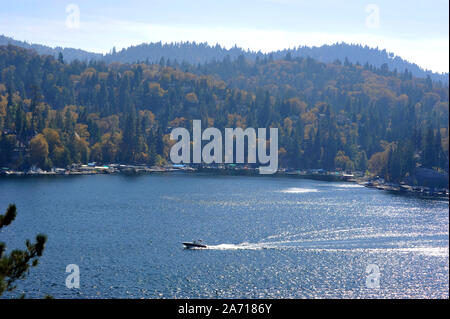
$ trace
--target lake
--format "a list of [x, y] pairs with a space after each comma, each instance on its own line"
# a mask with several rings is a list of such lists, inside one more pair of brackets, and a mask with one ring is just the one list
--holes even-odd
[[[326, 182], [284, 177], [218, 176], [197, 174], [168, 173], [137, 176], [116, 175], [0, 177], [0, 212], [5, 211], [9, 203], [17, 204], [18, 216], [12, 224], [0, 231], [0, 240], [8, 243], [8, 252], [15, 248], [24, 248], [26, 238], [33, 239], [39, 231], [48, 235], [48, 243], [38, 266], [32, 269], [26, 280], [19, 282], [17, 292], [2, 296], [8, 298], [25, 291], [27, 297], [40, 298], [47, 294], [60, 298], [449, 298], [449, 202], [399, 196], [349, 183], [339, 182]], [[80, 270], [80, 289], [68, 289], [65, 284], [68, 264], [77, 264]], [[370, 264], [379, 268], [379, 288], [368, 285], [366, 269]], [[208, 249], [185, 250], [180, 242], [202, 238]]]

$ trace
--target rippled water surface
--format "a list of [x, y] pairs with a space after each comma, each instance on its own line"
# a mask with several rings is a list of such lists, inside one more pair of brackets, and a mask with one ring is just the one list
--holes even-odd
[[[9, 203], [14, 202], [18, 208], [18, 215], [14, 223], [0, 231], [0, 241], [8, 242], [8, 248], [23, 248], [26, 238], [32, 239], [39, 231], [48, 235], [48, 244], [38, 267], [32, 269], [27, 280], [19, 283], [16, 294], [25, 291], [28, 297], [39, 297], [50, 294], [57, 298], [343, 298], [449, 298], [449, 204], [445, 202], [398, 196], [348, 183], [333, 183], [290, 178], [221, 176], [168, 174], [131, 177], [102, 175], [91, 176], [0, 178], [0, 210], [4, 211]], [[80, 289], [68, 289], [65, 285], [67, 264], [77, 264], [80, 268]], [[380, 285], [379, 289], [366, 287], [366, 266], [376, 264], [380, 270]], [[210, 246], [206, 249], [187, 250], [182, 248], [181, 242], [200, 238]]]

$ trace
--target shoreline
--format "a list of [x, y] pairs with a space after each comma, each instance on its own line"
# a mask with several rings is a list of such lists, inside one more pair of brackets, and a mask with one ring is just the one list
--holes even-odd
[[298, 170], [290, 170], [282, 169], [271, 175], [263, 174], [259, 174], [258, 169], [253, 168], [232, 166], [227, 168], [223, 167], [200, 166], [196, 167], [192, 167], [184, 165], [178, 165], [161, 167], [141, 165], [112, 164], [107, 166], [98, 166], [90, 164], [88, 165], [73, 165], [65, 169], [61, 168], [54, 168], [50, 171], [44, 171], [40, 169], [32, 169], [28, 171], [16, 171], [3, 169], [0, 173], [0, 178], [5, 177], [53, 176], [107, 175], [122, 175], [133, 176], [155, 174], [180, 173], [187, 174], [225, 175], [238, 176], [257, 176], [268, 177], [272, 176], [316, 180], [332, 182], [342, 182], [355, 183], [368, 188], [374, 188], [388, 192], [392, 194], [428, 199], [433, 199], [449, 201], [449, 190], [446, 188], [432, 188], [424, 186], [417, 186], [407, 185], [403, 183], [398, 184], [385, 182], [382, 178], [372, 178], [365, 176], [360, 172], [349, 173], [333, 171], [327, 171], [322, 169]]

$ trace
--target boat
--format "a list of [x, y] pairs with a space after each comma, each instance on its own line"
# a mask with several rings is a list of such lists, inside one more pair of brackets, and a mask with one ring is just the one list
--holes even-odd
[[202, 240], [199, 240], [195, 241], [195, 240], [191, 242], [185, 242], [181, 243], [188, 249], [193, 248], [206, 248], [208, 247], [204, 244], [203, 244]]

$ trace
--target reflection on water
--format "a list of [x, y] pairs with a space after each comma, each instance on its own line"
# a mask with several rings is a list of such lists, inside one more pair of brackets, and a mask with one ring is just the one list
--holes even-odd
[[[350, 183], [337, 183], [273, 177], [206, 176], [192, 175], [150, 175], [134, 177], [100, 176], [11, 178], [0, 178], [0, 207], [6, 208], [11, 201], [18, 205], [18, 219], [0, 233], [0, 240], [7, 242], [10, 250], [15, 247], [23, 248], [25, 240], [42, 231], [50, 238], [40, 266], [31, 270], [29, 278], [19, 284], [18, 292], [26, 291], [28, 297], [41, 297], [47, 293], [59, 298], [359, 298], [448, 298], [449, 263], [448, 202], [443, 202], [396, 196]], [[80, 265], [80, 290], [70, 290], [65, 287], [65, 266], [72, 263]], [[379, 289], [366, 288], [365, 268], [370, 264], [377, 264], [381, 273]], [[201, 238], [209, 246], [205, 249], [183, 249], [181, 242]]]
[[318, 192], [318, 190], [317, 189], [307, 188], [292, 187], [284, 190], [279, 191], [281, 192], [284, 193], [305, 193]]

